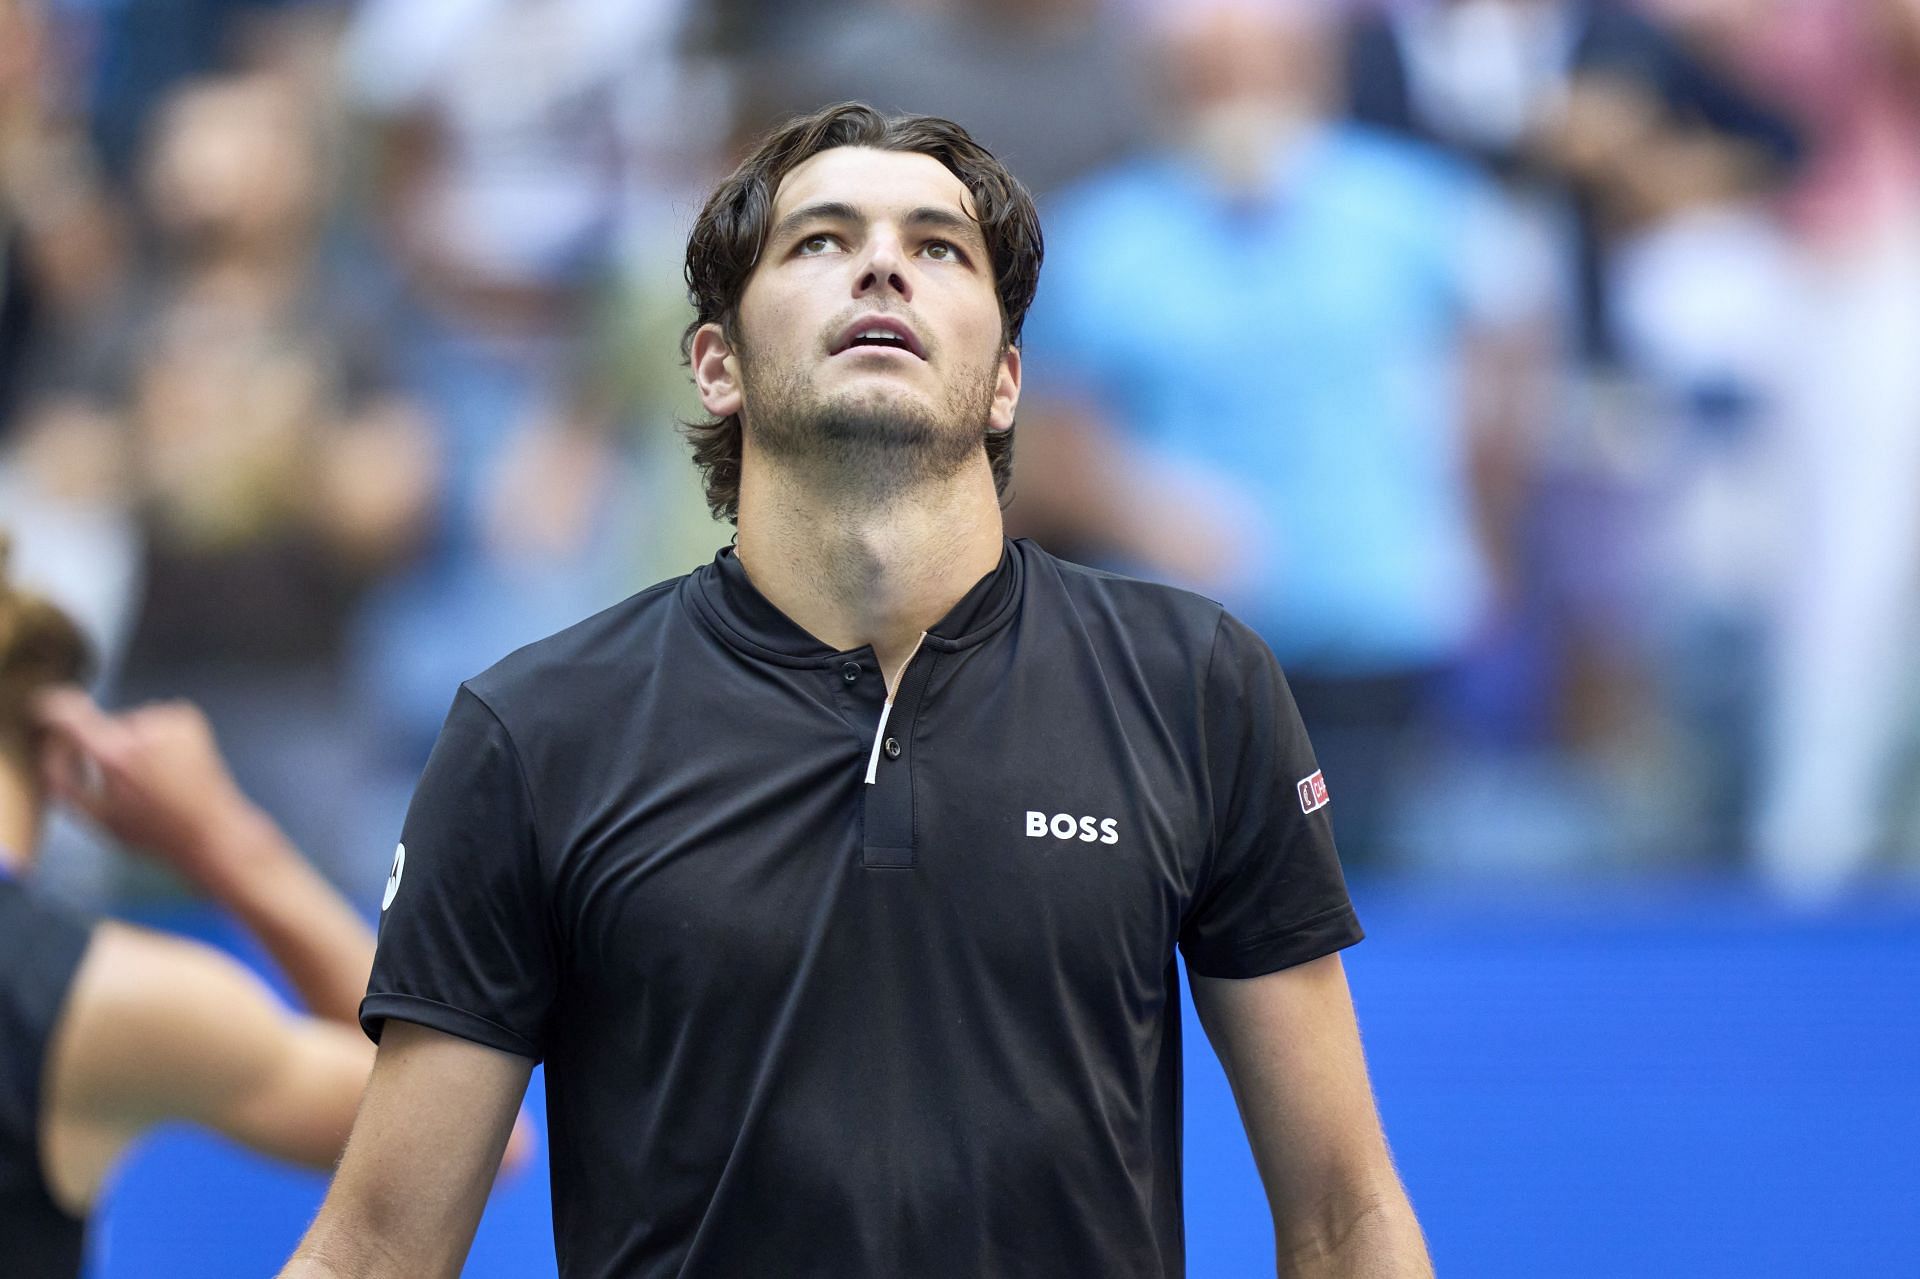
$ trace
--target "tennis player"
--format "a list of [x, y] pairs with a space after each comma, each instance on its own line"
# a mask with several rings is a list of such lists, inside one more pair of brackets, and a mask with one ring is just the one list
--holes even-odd
[[712, 562], [513, 655], [460, 687], [396, 849], [362, 1025], [380, 1044], [364, 1107], [324, 1207], [285, 1274], [300, 1279], [457, 1274], [531, 1068], [546, 1062], [556, 1253], [566, 1279], [1165, 1277], [1183, 1274], [1177, 950], [1234, 1089], [1268, 1194], [1283, 1275], [1427, 1276], [1426, 1249], [1380, 1132], [1338, 952], [1360, 938], [1327, 823], [1329, 794], [1274, 658], [1248, 629], [1203, 597], [1076, 567], [1001, 532], [1021, 374], [1020, 327], [1040, 275], [1041, 229], [1022, 186], [956, 124], [843, 105], [792, 122], [766, 138], [708, 200], [688, 242], [687, 273], [697, 313], [684, 347], [709, 420], [692, 433], [710, 504], [739, 534]]

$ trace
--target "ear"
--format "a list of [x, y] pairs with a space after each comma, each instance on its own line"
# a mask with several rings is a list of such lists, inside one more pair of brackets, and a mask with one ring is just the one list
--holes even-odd
[[695, 333], [690, 351], [690, 363], [694, 381], [704, 408], [715, 418], [727, 418], [739, 412], [743, 401], [739, 358], [718, 323], [709, 323], [701, 326]]
[[1021, 372], [1021, 355], [1018, 347], [1009, 344], [1001, 358], [989, 418], [989, 430], [1006, 431], [1013, 425], [1020, 390]]

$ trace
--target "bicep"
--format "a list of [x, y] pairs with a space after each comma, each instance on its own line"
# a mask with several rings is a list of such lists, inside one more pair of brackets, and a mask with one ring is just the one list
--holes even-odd
[[344, 1274], [457, 1275], [499, 1165], [533, 1066], [532, 1059], [491, 1048], [412, 1023], [388, 1019], [351, 1140], [323, 1207], [298, 1256], [334, 1263]]
[[45, 1107], [48, 1167], [69, 1197], [85, 1201], [123, 1148], [153, 1124], [173, 1119], [202, 1124], [263, 1153], [318, 1167], [330, 1166], [343, 1148], [371, 1062], [371, 1047], [349, 1029], [294, 1014], [239, 962], [200, 943], [117, 924], [100, 925], [80, 970], [52, 1052]]
[[1195, 1008], [1226, 1071], [1277, 1219], [1333, 1189], [1364, 1185], [1393, 1175], [1368, 1079], [1352, 1003], [1340, 957], [1334, 954], [1250, 979], [1190, 976]]

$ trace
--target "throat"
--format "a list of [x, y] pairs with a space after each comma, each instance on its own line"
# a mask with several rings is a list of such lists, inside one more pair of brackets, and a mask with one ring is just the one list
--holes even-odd
[[757, 589], [787, 617], [839, 652], [870, 645], [882, 670], [891, 678], [921, 639], [982, 577], [998, 566], [1003, 541], [997, 503], [954, 505], [938, 501], [904, 506], [859, 517], [844, 511], [804, 512], [792, 508], [750, 512], [743, 499], [738, 552], [741, 564]]

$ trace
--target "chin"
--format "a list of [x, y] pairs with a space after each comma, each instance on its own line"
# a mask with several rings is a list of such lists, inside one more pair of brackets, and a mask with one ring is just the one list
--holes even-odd
[[935, 408], [922, 396], [899, 387], [870, 387], [853, 389], [826, 398], [821, 406], [823, 420], [840, 424], [846, 429], [857, 432], [886, 429], [890, 423], [905, 427], [922, 427], [936, 420]]

